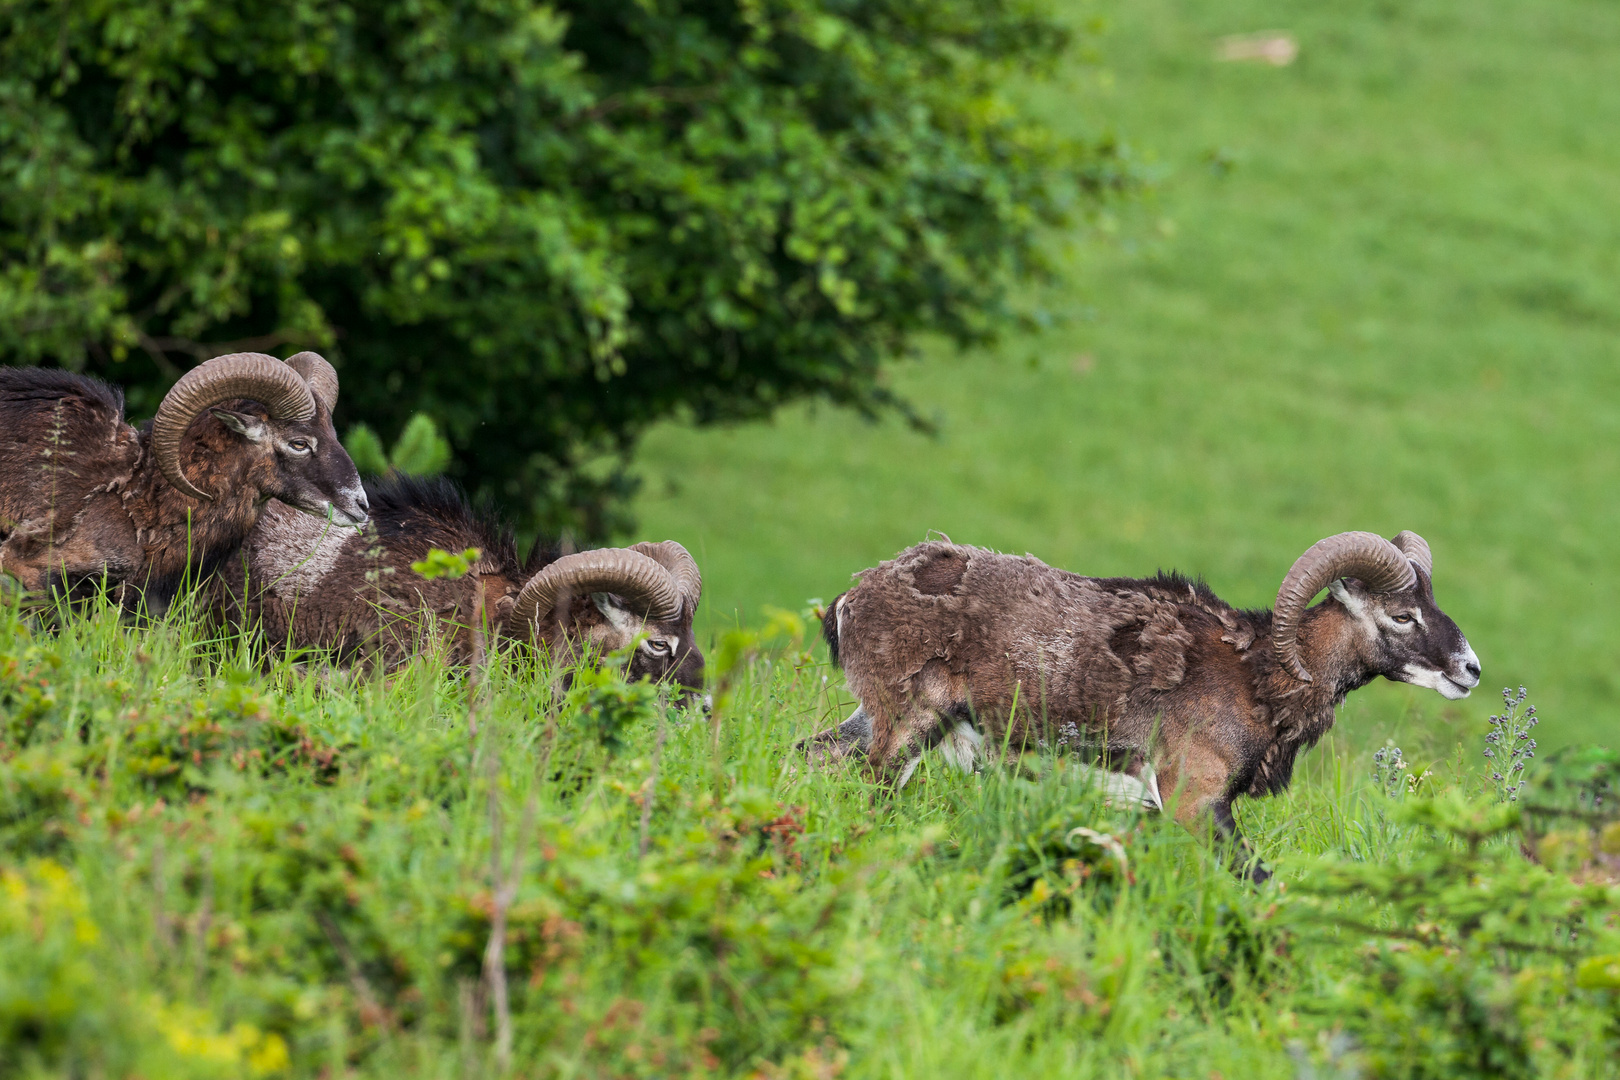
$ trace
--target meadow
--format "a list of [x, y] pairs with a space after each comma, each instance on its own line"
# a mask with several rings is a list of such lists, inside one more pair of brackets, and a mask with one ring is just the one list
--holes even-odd
[[[1029, 103], [1072, 132], [1117, 132], [1154, 181], [1153, 192], [1060, 239], [1069, 268], [1062, 284], [1024, 299], [1052, 328], [967, 356], [933, 346], [894, 371], [894, 388], [940, 425], [937, 437], [820, 408], [792, 410], [772, 425], [700, 431], [673, 425], [655, 432], [640, 454], [646, 486], [637, 506], [643, 535], [681, 538], [704, 563], [711, 626], [759, 621], [765, 604], [792, 609], [847, 589], [852, 574], [939, 530], [956, 540], [1034, 555], [1080, 573], [1142, 575], [1162, 566], [1205, 575], [1220, 596], [1240, 605], [1270, 605], [1286, 568], [1311, 542], [1342, 529], [1417, 530], [1435, 549], [1437, 595], [1482, 656], [1486, 685], [1530, 684], [1542, 703], [1548, 742], [1613, 741], [1620, 709], [1620, 502], [1620, 293], [1620, 145], [1604, 134], [1620, 122], [1620, 86], [1611, 71], [1620, 39], [1620, 10], [1611, 4], [1353, 0], [1332, 4], [1147, 0], [1133, 4], [1071, 4], [1074, 20], [1105, 19], [1096, 61], [1076, 61], [1059, 85], [1032, 90]], [[1442, 744], [1481, 728], [1487, 708], [1380, 685], [1351, 700], [1343, 726], [1360, 747], [1435, 731]], [[1275, 28], [1296, 36], [1299, 58], [1288, 67], [1215, 62], [1220, 36]]]
[[[860, 768], [812, 769], [790, 747], [839, 711], [834, 674], [803, 645], [811, 626], [782, 613], [761, 633], [732, 633], [710, 654], [715, 710], [672, 708], [649, 683], [625, 684], [612, 661], [575, 672], [566, 692], [541, 658], [498, 651], [478, 680], [445, 669], [431, 654], [386, 681], [259, 664], [248, 642], [211, 637], [182, 610], [141, 629], [105, 610], [49, 630], [11, 604], [0, 610], [0, 1075], [26, 1077], [861, 1077], [1042, 1075], [1176, 1077], [1610, 1077], [1620, 1051], [1620, 821], [1613, 821], [1620, 758], [1587, 761], [1585, 808], [1602, 789], [1604, 813], [1533, 827], [1476, 766], [1483, 740], [1432, 768], [1317, 752], [1287, 795], [1252, 805], [1246, 821], [1279, 878], [1261, 888], [1244, 883], [1208, 841], [1168, 820], [1108, 805], [1065, 758], [1037, 754], [968, 775], [930, 758], [900, 793], [870, 784]], [[1533, 795], [1552, 798], [1542, 761], [1529, 761]]]
[[[811, 407], [765, 427], [657, 430], [641, 450], [640, 537], [681, 539], [701, 561], [712, 712], [620, 678], [613, 660], [566, 673], [521, 650], [495, 652], [475, 678], [428, 656], [386, 679], [264, 659], [254, 641], [218, 633], [183, 603], [156, 623], [130, 626], [105, 609], [56, 618], [0, 597], [0, 1077], [1001, 1077], [1331, 1078], [1614, 1077], [1620, 1054], [1620, 758], [1557, 746], [1615, 742], [1617, 513], [1620, 148], [1606, 136], [1620, 112], [1620, 10], [1600, 3], [1142, 3], [1071, 6], [1108, 24], [1097, 53], [1025, 102], [1075, 131], [1125, 137], [1153, 189], [1058, 238], [1065, 278], [1023, 298], [1046, 329], [967, 356], [924, 342], [892, 384], [939, 425], [936, 435]], [[1422, 532], [1435, 549], [1438, 597], [1482, 655], [1485, 685], [1463, 703], [1383, 682], [1356, 693], [1283, 796], [1237, 804], [1241, 825], [1278, 876], [1263, 887], [1242, 882], [1207, 836], [1106, 803], [1068, 758], [1040, 753], [961, 774], [930, 754], [903, 791], [875, 785], [860, 768], [812, 769], [791, 747], [851, 709], [808, 606], [932, 529], [1093, 574], [1201, 573], [1231, 602], [1267, 606], [1291, 560], [1320, 536], [1348, 528]], [[1491, 777], [1496, 687], [1526, 683], [1542, 719], [1519, 802]], [[1272, 28], [1296, 35], [1300, 57], [1286, 68], [1215, 62], [1220, 35]]]

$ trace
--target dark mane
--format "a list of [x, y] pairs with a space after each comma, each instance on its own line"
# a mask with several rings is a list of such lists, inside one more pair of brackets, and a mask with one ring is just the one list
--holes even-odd
[[532, 575], [563, 556], [567, 553], [559, 542], [548, 536], [542, 534], [537, 536], [531, 545], [524, 561], [523, 570], [526, 575]]
[[398, 549], [426, 551], [430, 546], [458, 552], [468, 546], [481, 548], [485, 560], [516, 568], [518, 564], [513, 531], [489, 507], [475, 507], [456, 483], [443, 477], [423, 478], [394, 473], [364, 481], [372, 518], [383, 542]]
[[1149, 578], [1106, 578], [1096, 579], [1099, 585], [1111, 591], [1125, 591], [1144, 592], [1156, 598], [1179, 603], [1188, 603], [1212, 613], [1226, 612], [1254, 628], [1257, 636], [1269, 633], [1274, 611], [1268, 608], [1254, 609], [1238, 609], [1218, 597], [1207, 584], [1202, 575], [1190, 577], [1178, 571], [1161, 569]]

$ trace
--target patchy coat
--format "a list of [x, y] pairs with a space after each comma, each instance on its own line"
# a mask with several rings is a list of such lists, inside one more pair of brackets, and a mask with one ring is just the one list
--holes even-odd
[[1052, 568], [1031, 556], [1017, 557], [946, 542], [928, 542], [862, 574], [860, 584], [834, 602], [823, 625], [830, 647], [861, 706], [858, 716], [812, 742], [836, 753], [863, 749], [879, 772], [908, 776], [922, 750], [941, 744], [958, 760], [984, 740], [1016, 749], [1070, 746], [1134, 776], [1150, 765], [1165, 796], [1179, 791], [1181, 817], [1210, 813], [1224, 831], [1233, 831], [1230, 799], [1278, 792], [1288, 785], [1297, 756], [1328, 731], [1344, 696], [1380, 674], [1426, 686], [1443, 669], [1460, 696], [1478, 681], [1478, 664], [1454, 623], [1435, 606], [1428, 572], [1414, 569], [1411, 589], [1372, 594], [1352, 579], [1335, 583], [1332, 597], [1304, 614], [1298, 644], [1314, 677], [1307, 683], [1285, 670], [1272, 647], [1273, 612], [1233, 609], [1201, 583], [1170, 573], [1146, 579], [1092, 578]]

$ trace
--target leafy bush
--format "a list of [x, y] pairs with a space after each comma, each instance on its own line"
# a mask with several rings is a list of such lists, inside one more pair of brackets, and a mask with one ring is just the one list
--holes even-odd
[[1620, 894], [1601, 886], [1580, 884], [1525, 862], [1517, 849], [1520, 809], [1513, 804], [1473, 805], [1455, 790], [1443, 796], [1409, 801], [1398, 812], [1404, 822], [1421, 827], [1426, 838], [1411, 854], [1386, 864], [1327, 860], [1296, 886], [1305, 899], [1295, 909], [1304, 922], [1366, 936], [1365, 966], [1341, 979], [1336, 994], [1319, 1007], [1344, 1022], [1359, 1043], [1359, 1058], [1370, 1076], [1395, 1078], [1528, 1077], [1558, 1074], [1570, 1061], [1591, 1068], [1620, 1054], [1620, 1013], [1615, 995], [1598, 992], [1607, 956], [1620, 942], [1613, 916]]
[[166, 1001], [109, 979], [108, 964], [113, 960], [81, 885], [67, 869], [52, 860], [37, 860], [16, 868], [0, 868], [0, 1071], [8, 1075], [140, 1075], [203, 1079], [281, 1075], [289, 1063], [286, 1043], [280, 1036], [241, 1022], [224, 1029], [206, 1008]]
[[629, 490], [622, 468], [586, 469], [593, 456], [617, 457], [646, 425], [680, 411], [704, 421], [763, 415], [784, 402], [813, 395], [871, 411], [893, 403], [876, 376], [917, 331], [981, 341], [1008, 322], [1007, 279], [1040, 271], [1037, 229], [1122, 180], [1114, 148], [1068, 146], [1009, 106], [1001, 91], [1007, 78], [1051, 69], [1071, 36], [1040, 0], [545, 1], [308, 4], [228, 0], [181, 8], [154, 0], [107, 0], [73, 7], [11, 6], [0, 57], [0, 360], [83, 366], [132, 388], [132, 406], [148, 411], [186, 363], [233, 349], [325, 348], [343, 373], [345, 414], [383, 431], [425, 412], [446, 427], [462, 474], [527, 518], [597, 536], [612, 530], [611, 502]]
[[366, 475], [380, 475], [392, 469], [407, 475], [420, 476], [435, 476], [444, 473], [451, 463], [453, 452], [449, 442], [439, 432], [431, 417], [424, 413], [416, 413], [406, 424], [391, 453], [386, 451], [381, 440], [369, 426], [363, 423], [352, 426], [344, 436], [344, 445], [359, 471]]

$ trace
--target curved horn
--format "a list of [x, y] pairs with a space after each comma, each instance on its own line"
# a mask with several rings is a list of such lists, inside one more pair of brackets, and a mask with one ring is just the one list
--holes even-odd
[[1409, 530], [1404, 530], [1393, 538], [1393, 543], [1428, 577], [1432, 578], [1432, 555], [1429, 546], [1421, 536]]
[[1352, 576], [1361, 579], [1374, 593], [1410, 589], [1416, 582], [1416, 574], [1406, 554], [1393, 543], [1376, 534], [1365, 532], [1345, 532], [1324, 539], [1311, 546], [1291, 567], [1278, 591], [1273, 622], [1273, 647], [1280, 664], [1303, 682], [1313, 681], [1300, 660], [1297, 637], [1300, 622], [1308, 604], [1321, 589], [1338, 578]]
[[520, 626], [533, 623], [551, 613], [562, 591], [612, 592], [624, 597], [637, 607], [645, 609], [650, 619], [674, 618], [681, 611], [681, 598], [675, 577], [658, 562], [641, 552], [620, 548], [604, 548], [563, 556], [536, 573], [520, 590], [512, 616]]
[[693, 609], [697, 607], [702, 595], [702, 576], [697, 564], [686, 548], [676, 541], [642, 542], [631, 545], [630, 550], [639, 551], [657, 561], [674, 576], [682, 601], [689, 601]]
[[190, 425], [205, 410], [224, 401], [247, 397], [264, 403], [274, 418], [305, 422], [316, 414], [316, 401], [312, 389], [299, 372], [277, 358], [261, 353], [236, 353], [211, 359], [187, 372], [167, 394], [160, 405], [153, 422], [151, 445], [158, 466], [172, 485], [185, 494], [202, 500], [213, 497], [195, 488], [181, 472], [179, 456], [181, 440]]
[[301, 351], [284, 362], [302, 377], [329, 413], [333, 412], [339, 396], [339, 382], [337, 373], [331, 364], [314, 351]]

